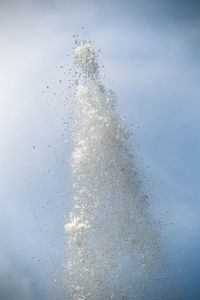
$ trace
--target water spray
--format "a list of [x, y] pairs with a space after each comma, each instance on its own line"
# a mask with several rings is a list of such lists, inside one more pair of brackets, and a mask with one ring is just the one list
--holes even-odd
[[127, 299], [131, 300], [138, 299], [162, 299], [160, 292], [160, 281], [162, 269], [160, 244], [148, 197], [143, 191], [137, 166], [133, 152], [129, 144], [129, 139], [132, 133], [116, 111], [116, 98], [113, 92], [105, 88], [101, 81], [99, 60], [89, 41], [79, 40], [77, 37], [74, 52], [74, 66], [76, 77], [76, 97], [73, 114], [74, 120], [72, 131], [73, 148], [70, 163], [73, 186], [73, 208], [67, 221], [65, 227], [67, 239], [67, 247], [66, 284], [70, 293], [69, 299], [80, 300], [104, 300], [111, 299], [118, 300]]

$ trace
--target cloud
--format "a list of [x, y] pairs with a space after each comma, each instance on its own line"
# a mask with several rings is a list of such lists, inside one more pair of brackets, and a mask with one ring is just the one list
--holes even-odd
[[5, 253], [0, 252], [0, 299], [5, 300], [30, 300], [32, 299], [31, 294], [31, 284], [30, 279], [22, 276], [22, 275], [16, 267], [12, 264], [10, 259], [5, 254]]

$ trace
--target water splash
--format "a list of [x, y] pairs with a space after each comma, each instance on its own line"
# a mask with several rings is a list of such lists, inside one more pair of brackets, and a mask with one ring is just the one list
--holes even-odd
[[112, 91], [107, 91], [100, 81], [100, 69], [95, 52], [90, 42], [77, 39], [74, 54], [74, 65], [76, 77], [76, 101], [74, 109], [74, 123], [72, 131], [73, 149], [71, 156], [71, 170], [73, 181], [73, 199], [74, 207], [65, 226], [67, 237], [67, 253], [68, 257], [65, 280], [70, 292], [69, 299], [80, 300], [131, 299], [161, 299], [161, 275], [162, 269], [161, 254], [158, 235], [153, 220], [149, 200], [141, 186], [133, 152], [130, 148], [128, 140], [131, 134], [124, 121], [120, 118], [115, 109], [116, 97]]

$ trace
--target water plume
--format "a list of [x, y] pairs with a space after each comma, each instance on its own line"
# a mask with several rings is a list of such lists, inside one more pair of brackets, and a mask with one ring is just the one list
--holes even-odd
[[134, 299], [161, 299], [161, 275], [162, 269], [160, 244], [158, 235], [152, 215], [149, 200], [142, 188], [134, 154], [129, 142], [131, 132], [116, 111], [116, 98], [113, 92], [105, 88], [101, 82], [100, 69], [97, 56], [92, 47], [92, 43], [84, 40], [79, 40], [77, 36], [74, 52], [74, 68], [76, 76], [75, 82], [76, 88], [76, 97], [73, 114], [74, 120], [72, 131], [73, 148], [70, 162], [73, 185], [73, 208], [65, 226], [67, 238], [67, 247], [66, 284], [70, 293], [69, 299], [79, 300]]

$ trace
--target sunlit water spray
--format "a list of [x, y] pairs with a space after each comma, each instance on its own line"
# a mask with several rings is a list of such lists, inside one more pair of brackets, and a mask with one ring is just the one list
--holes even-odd
[[162, 267], [160, 245], [148, 198], [143, 191], [137, 169], [133, 152], [130, 148], [129, 138], [131, 134], [125, 123], [119, 116], [115, 108], [116, 99], [111, 90], [107, 91], [100, 81], [100, 69], [96, 55], [90, 42], [77, 40], [74, 55], [74, 63], [76, 78], [76, 99], [74, 107], [74, 123], [72, 131], [73, 147], [70, 164], [73, 181], [73, 208], [65, 226], [67, 237], [67, 253], [68, 259], [66, 269], [66, 282], [69, 299], [79, 300], [136, 299], [161, 299], [161, 279]]

